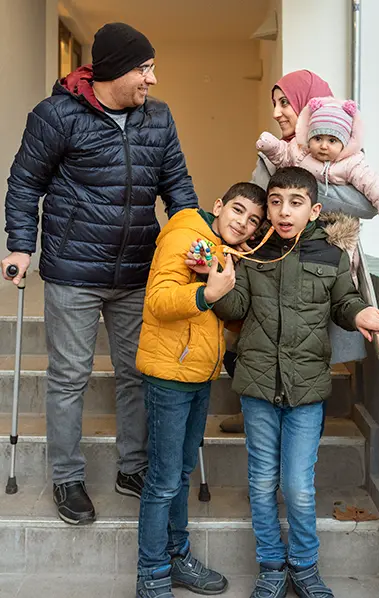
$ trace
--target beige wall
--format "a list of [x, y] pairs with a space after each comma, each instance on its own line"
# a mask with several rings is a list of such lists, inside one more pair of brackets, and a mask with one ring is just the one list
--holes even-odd
[[0, 221], [0, 256], [6, 256], [6, 235], [3, 231], [4, 227], [4, 202], [7, 186], [6, 180], [9, 175], [9, 170], [15, 154], [19, 147], [28, 112], [45, 96], [45, 0], [1, 0], [0, 5], [0, 19], [1, 27], [0, 46], [1, 66], [0, 73], [4, 87], [0, 97], [0, 110], [1, 114], [0, 125], [0, 188], [1, 198]]
[[45, 92], [46, 96], [51, 95], [52, 89], [53, 86], [58, 77], [58, 45], [59, 27], [58, 4], [58, 0], [46, 0], [46, 77], [45, 75], [46, 83], [46, 88]]
[[278, 136], [280, 135], [280, 130], [272, 117], [271, 89], [282, 75], [282, 29], [281, 0], [269, 0], [267, 10], [267, 16], [275, 10], [278, 18], [278, 34], [277, 39], [268, 41], [264, 40], [260, 40], [260, 57], [262, 61], [263, 77], [259, 87], [259, 108], [258, 115], [259, 133], [266, 130]]
[[258, 42], [248, 41], [240, 43], [216, 43], [156, 44], [156, 72], [158, 83], [152, 94], [168, 103], [174, 116], [190, 173], [192, 175], [201, 206], [210, 209], [215, 199], [226, 191], [229, 186], [240, 180], [249, 180], [255, 160], [255, 141], [257, 136], [258, 114], [258, 98], [259, 82], [245, 79], [258, 71]]

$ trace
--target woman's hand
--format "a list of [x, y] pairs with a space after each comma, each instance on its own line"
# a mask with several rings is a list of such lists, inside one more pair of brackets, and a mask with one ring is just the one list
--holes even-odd
[[364, 309], [358, 313], [355, 319], [355, 323], [357, 328], [368, 341], [371, 342], [373, 333], [379, 333], [379, 310], [371, 306]]

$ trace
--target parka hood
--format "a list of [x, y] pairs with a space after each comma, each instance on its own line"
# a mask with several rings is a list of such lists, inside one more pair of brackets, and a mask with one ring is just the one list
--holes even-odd
[[327, 237], [328, 243], [336, 246], [342, 250], [347, 251], [353, 251], [355, 248], [358, 242], [360, 230], [360, 223], [358, 218], [339, 212], [326, 212], [319, 215], [319, 220], [322, 224]]
[[63, 78], [57, 81], [53, 89], [53, 95], [64, 93], [68, 92], [79, 99], [81, 97], [88, 101], [92, 106], [103, 112], [105, 111], [98, 101], [94, 93], [92, 85], [93, 79], [93, 72], [91, 63], [80, 67]]

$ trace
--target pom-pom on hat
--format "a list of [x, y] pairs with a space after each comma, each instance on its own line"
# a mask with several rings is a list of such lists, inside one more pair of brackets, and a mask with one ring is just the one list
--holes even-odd
[[350, 100], [345, 101], [342, 105], [329, 100], [325, 102], [325, 98], [312, 98], [308, 103], [308, 107], [311, 113], [309, 124], [308, 136], [307, 137], [308, 141], [313, 137], [320, 135], [330, 135], [335, 137], [346, 147], [352, 135], [353, 117], [357, 111], [357, 107], [354, 101]]

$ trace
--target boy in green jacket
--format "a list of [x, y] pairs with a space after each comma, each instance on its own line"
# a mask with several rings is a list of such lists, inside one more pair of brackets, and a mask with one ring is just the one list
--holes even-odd
[[[317, 183], [313, 175], [300, 167], [280, 168], [270, 180], [267, 192], [268, 216], [275, 230], [272, 236], [253, 256], [263, 263], [243, 260], [237, 269], [235, 288], [214, 305], [214, 311], [219, 318], [230, 320], [245, 318], [237, 350], [237, 360], [233, 388], [240, 394], [247, 438], [249, 491], [260, 572], [251, 598], [282, 598], [287, 595], [289, 578], [297, 595], [303, 598], [331, 598], [333, 594], [320, 577], [317, 566], [319, 541], [316, 532], [314, 468], [316, 462], [323, 416], [322, 403], [331, 395], [330, 348], [327, 325], [331, 316], [335, 323], [347, 330], [359, 330], [370, 341], [372, 331], [379, 331], [379, 310], [366, 305], [356, 290], [351, 277], [348, 254], [334, 244], [328, 233], [328, 227], [317, 222], [322, 205], [317, 202]], [[285, 499], [289, 523], [288, 546], [284, 545], [281, 535], [276, 494], [279, 486]], [[341, 244], [350, 231], [345, 217], [339, 235]]]

